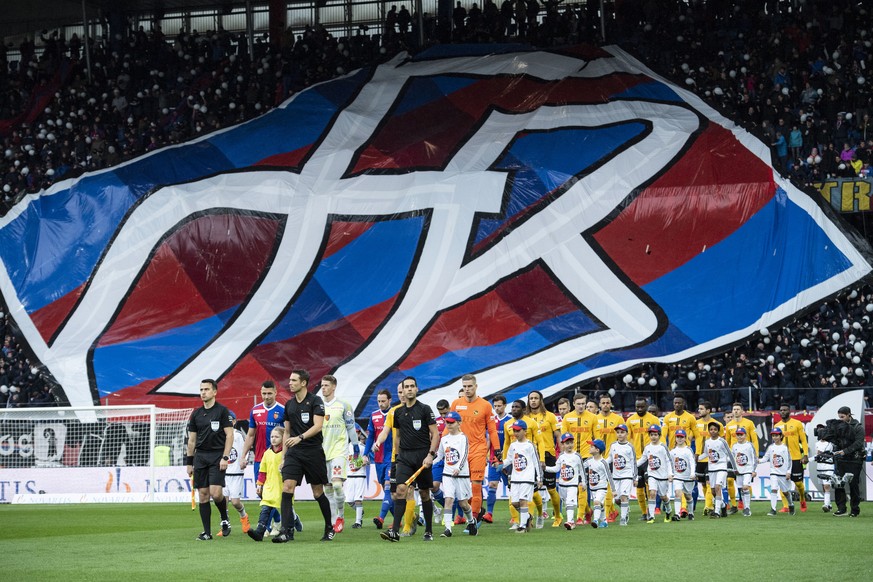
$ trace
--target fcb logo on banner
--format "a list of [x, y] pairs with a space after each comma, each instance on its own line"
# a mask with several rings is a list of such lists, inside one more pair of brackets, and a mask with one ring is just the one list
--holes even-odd
[[475, 373], [479, 385], [512, 401], [537, 388], [547, 399], [562, 389], [647, 362], [677, 362], [734, 345], [870, 274], [869, 249], [814, 200], [773, 171], [768, 147], [724, 118], [691, 93], [660, 78], [619, 48], [571, 47], [546, 52], [499, 45], [461, 47], [444, 45], [311, 87], [262, 117], [110, 168], [52, 185], [49, 190], [25, 198], [0, 220], [0, 291], [25, 338], [74, 406], [88, 406], [110, 397], [113, 403], [195, 408], [203, 371], [221, 380], [222, 401], [245, 400], [264, 378], [287, 378], [290, 368], [306, 368], [315, 379], [331, 373], [338, 379], [337, 394], [361, 415], [376, 407], [376, 394], [410, 376], [418, 377], [423, 404], [455, 399], [461, 375]]

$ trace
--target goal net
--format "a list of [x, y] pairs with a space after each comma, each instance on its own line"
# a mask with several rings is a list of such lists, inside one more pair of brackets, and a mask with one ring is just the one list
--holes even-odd
[[150, 406], [10, 409], [0, 412], [0, 503], [138, 502], [143, 501], [175, 501], [190, 496], [190, 486], [184, 466], [187, 434], [186, 425], [192, 409], [161, 409]]

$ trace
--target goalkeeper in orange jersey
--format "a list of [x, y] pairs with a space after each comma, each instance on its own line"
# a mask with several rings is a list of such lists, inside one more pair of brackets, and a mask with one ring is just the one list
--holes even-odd
[[477, 385], [475, 375], [467, 374], [461, 378], [462, 384], [463, 396], [455, 400], [451, 406], [451, 410], [458, 413], [461, 418], [461, 430], [467, 436], [469, 447], [469, 464], [472, 493], [471, 505], [474, 516], [480, 520], [485, 513], [482, 509], [483, 497], [483, 486], [488, 465], [489, 443], [499, 463], [501, 459], [500, 445], [492, 405], [486, 400], [477, 395]]

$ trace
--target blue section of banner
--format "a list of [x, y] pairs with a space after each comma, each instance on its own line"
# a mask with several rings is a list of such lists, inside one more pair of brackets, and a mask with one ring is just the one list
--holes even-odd
[[606, 159], [620, 147], [641, 135], [647, 129], [643, 123], [630, 122], [603, 128], [573, 128], [544, 132], [531, 132], [518, 138], [504, 157], [495, 164], [495, 169], [516, 172], [505, 213], [505, 218], [481, 220], [475, 240], [477, 244], [499, 229], [515, 216], [573, 178], [582, 174], [593, 164]]
[[663, 310], [670, 321], [696, 343], [704, 343], [718, 337], [752, 325], [761, 315], [790, 300], [802, 292], [850, 268], [850, 261], [840, 252], [808, 214], [789, 201], [784, 191], [777, 190], [775, 197], [728, 238], [708, 249], [677, 269], [646, 285], [644, 289]]
[[116, 391], [152, 379], [161, 378], [175, 372], [179, 366], [201, 349], [224, 328], [226, 322], [235, 309], [204, 319], [189, 325], [175, 328], [140, 340], [96, 348], [93, 353], [93, 367], [99, 395], [103, 397]]
[[682, 102], [681, 98], [670, 88], [661, 82], [654, 82], [642, 83], [634, 86], [621, 93], [611, 96], [611, 100], [631, 99], [636, 100], [648, 100], [666, 102]]
[[400, 292], [409, 273], [424, 225], [425, 217], [418, 216], [401, 219], [377, 222], [355, 240], [321, 262], [313, 278], [288, 312], [261, 343], [265, 344], [289, 339], [316, 327], [369, 308], [389, 299]]

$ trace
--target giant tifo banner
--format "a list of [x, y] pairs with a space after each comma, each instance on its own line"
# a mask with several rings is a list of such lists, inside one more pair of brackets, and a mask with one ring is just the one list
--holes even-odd
[[0, 223], [0, 289], [31, 346], [65, 390], [72, 405], [150, 403], [165, 407], [196, 407], [201, 378], [220, 379], [219, 399], [243, 415], [266, 377], [286, 383], [291, 368], [307, 368], [315, 381], [328, 372], [338, 376], [338, 397], [352, 402], [359, 417], [374, 408], [377, 389], [394, 387], [406, 375], [417, 376], [425, 403], [456, 397], [461, 375], [476, 373], [482, 396], [504, 393], [510, 401], [537, 388], [547, 397], [579, 382], [647, 362], [674, 362], [722, 349], [825, 299], [871, 272], [869, 247], [853, 233], [844, 230], [820, 196], [803, 193], [773, 172], [768, 147], [686, 91], [657, 76], [617, 47], [537, 51], [515, 46], [440, 47], [315, 86], [256, 120], [65, 183], [23, 200]]

